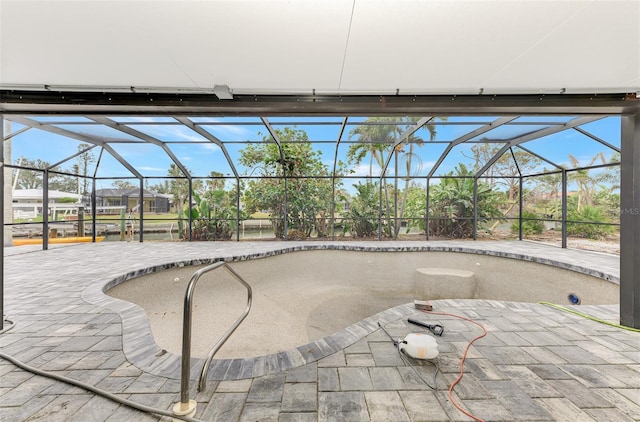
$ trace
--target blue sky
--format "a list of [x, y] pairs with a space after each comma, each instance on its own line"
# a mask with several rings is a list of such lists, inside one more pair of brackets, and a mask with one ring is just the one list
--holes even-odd
[[[208, 142], [198, 133], [176, 123], [172, 117], [112, 117], [115, 121], [126, 124], [131, 128], [164, 141], [171, 141], [168, 146], [175, 156], [196, 176], [206, 176], [213, 170], [231, 176], [232, 171], [219, 146]], [[95, 125], [83, 117], [45, 116], [36, 119], [42, 122], [56, 122], [57, 127], [119, 141], [111, 143], [115, 151], [147, 177], [166, 176], [171, 160], [159, 146], [141, 142], [129, 135], [101, 125]], [[522, 144], [528, 149], [558, 164], [570, 167], [569, 154], [573, 155], [582, 165], [587, 165], [601, 152], [609, 161], [614, 151], [575, 130], [569, 130]], [[193, 117], [194, 122], [203, 124], [202, 128], [224, 142], [240, 173], [245, 175], [251, 171], [238, 165], [237, 160], [245, 141], [261, 141], [266, 131], [257, 117], [237, 117], [227, 118]], [[12, 138], [12, 162], [16, 165], [20, 156], [55, 163], [75, 153], [80, 141], [36, 129], [31, 129]], [[452, 140], [498, 118], [494, 116], [448, 117], [446, 124], [436, 125], [438, 143], [430, 143], [414, 148], [411, 175], [427, 175], [446, 146], [443, 142]], [[283, 122], [296, 122], [298, 129], [305, 130], [315, 149], [321, 151], [323, 161], [332, 169], [336, 141], [343, 118], [279, 117], [268, 119], [274, 128], [283, 128]], [[518, 125], [506, 125], [483, 135], [490, 138], [506, 139], [542, 128], [541, 122], [567, 122], [574, 116], [530, 116], [517, 119]], [[620, 117], [612, 116], [580, 127], [618, 148], [620, 144]], [[473, 166], [469, 144], [461, 144], [453, 149], [439, 168], [435, 175], [446, 174], [460, 162]], [[132, 174], [106, 152], [101, 158], [98, 176], [126, 177]], [[370, 172], [368, 159], [353, 169], [355, 176], [365, 176]], [[351, 130], [367, 118], [351, 118], [342, 140], [347, 141]], [[338, 159], [345, 161], [349, 143], [343, 142], [338, 151]], [[420, 130], [415, 134], [425, 139], [430, 138], [427, 130]], [[67, 170], [75, 163], [73, 159], [61, 166]], [[11, 132], [18, 131], [22, 126], [13, 122]], [[550, 168], [550, 164], [543, 164], [531, 172], [540, 171], [543, 166]], [[99, 148], [94, 148], [95, 156], [98, 157]], [[374, 164], [374, 175], [380, 169]]]

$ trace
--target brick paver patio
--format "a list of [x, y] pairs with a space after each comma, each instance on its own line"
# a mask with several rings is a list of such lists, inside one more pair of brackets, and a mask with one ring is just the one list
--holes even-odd
[[[386, 248], [436, 247], [472, 249], [501, 256], [512, 255], [539, 262], [556, 261], [567, 267], [580, 267], [614, 281], [618, 280], [618, 257], [520, 242], [371, 242], [367, 243], [325, 242], [154, 243], [88, 244], [41, 251], [21, 247], [5, 248], [5, 312], [15, 327], [0, 335], [0, 351], [38, 368], [82, 381], [141, 404], [169, 411], [180, 395], [179, 359], [159, 355], [148, 337], [140, 339], [138, 352], [123, 350], [123, 335], [128, 335], [119, 314], [97, 302], [96, 295], [108, 281], [140, 269], [177, 262], [266, 254], [285, 248], [327, 247]], [[595, 322], [545, 305], [484, 300], [434, 300], [434, 311], [461, 315], [482, 323], [489, 333], [470, 347], [462, 379], [453, 392], [453, 398], [471, 413], [486, 421], [627, 421], [640, 420], [640, 334]], [[416, 369], [426, 381], [433, 382], [435, 368], [431, 363], [417, 361], [415, 370], [404, 361], [385, 332], [372, 327], [375, 317], [361, 325], [372, 328], [357, 341], [314, 360], [300, 351], [303, 361], [287, 369], [252, 378], [210, 381], [206, 392], [197, 393], [192, 381], [192, 395], [198, 402], [197, 419], [212, 421], [461, 421], [472, 420], [453, 407], [446, 391], [460, 371], [460, 358], [467, 342], [482, 332], [475, 325], [451, 316], [420, 313], [407, 303], [382, 314], [381, 319], [386, 330], [395, 338], [423, 329], [407, 322], [407, 316], [446, 326], [444, 335], [438, 338], [440, 354], [435, 361], [439, 370], [433, 390], [416, 375]], [[77, 387], [32, 374], [0, 358], [0, 421], [148, 421], [161, 419], [118, 404]], [[581, 311], [615, 323], [619, 318], [617, 305], [575, 307]], [[230, 365], [225, 371], [241, 371], [243, 367]]]

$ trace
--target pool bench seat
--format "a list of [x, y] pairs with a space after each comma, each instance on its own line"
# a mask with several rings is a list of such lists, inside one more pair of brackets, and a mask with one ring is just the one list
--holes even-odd
[[417, 268], [414, 274], [415, 291], [419, 299], [433, 300], [440, 299], [469, 299], [474, 298], [476, 287], [475, 273], [471, 271], [449, 268], [444, 268], [431, 267], [427, 268]]

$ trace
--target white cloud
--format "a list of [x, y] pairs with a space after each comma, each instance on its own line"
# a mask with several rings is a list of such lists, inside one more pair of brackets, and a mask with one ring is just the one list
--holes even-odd
[[220, 152], [220, 147], [215, 144], [211, 143], [207, 143], [205, 144], [201, 144], [201, 147], [207, 151]]
[[[369, 164], [366, 164], [362, 163], [352, 169], [354, 170], [353, 176], [369, 177], [370, 173], [370, 168]], [[374, 164], [372, 168], [371, 169], [371, 174], [375, 177], [379, 177], [381, 169], [380, 168], [377, 164]]]
[[165, 172], [166, 170], [166, 169], [154, 167], [144, 166], [137, 166], [138, 171], [139, 170], [151, 172]]
[[149, 128], [146, 132], [155, 137], [161, 140], [168, 141], [178, 141], [199, 142], [203, 141], [203, 137], [196, 133], [182, 126], [166, 125], [160, 125], [156, 126], [149, 126]]
[[[254, 131], [249, 130], [241, 124], [236, 125], [209, 125], [201, 126], [218, 138], [224, 141], [235, 140], [233, 141], [252, 139]], [[251, 127], [255, 129], [255, 126], [251, 126]], [[262, 131], [266, 132], [266, 128]]]

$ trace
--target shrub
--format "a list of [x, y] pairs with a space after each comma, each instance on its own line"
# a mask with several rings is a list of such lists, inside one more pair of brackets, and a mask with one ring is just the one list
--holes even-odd
[[[474, 181], [473, 172], [467, 169], [462, 163], [455, 168], [455, 175], [452, 171], [447, 176], [461, 176], [459, 177], [442, 177], [439, 184], [433, 186], [431, 193], [429, 232], [436, 236], [451, 238], [468, 238], [473, 236], [474, 226]], [[495, 218], [499, 218], [503, 216], [499, 208], [501, 200], [499, 193], [495, 191], [487, 184], [479, 181], [475, 195], [477, 202], [477, 221], [478, 225]]]
[[[522, 224], [522, 231], [523, 235], [541, 234], [544, 229], [544, 225], [542, 221], [534, 220], [527, 220], [530, 219], [534, 219], [538, 218], [535, 213], [527, 211], [523, 211], [522, 216], [523, 219]], [[519, 222], [517, 221], [511, 225], [511, 233], [519, 233]]]
[[588, 224], [591, 223], [608, 223], [610, 222], [601, 208], [592, 206], [585, 205], [579, 210], [576, 208], [568, 210], [568, 220], [581, 223], [567, 223], [567, 234], [571, 236], [581, 237], [591, 239], [600, 239], [605, 237], [606, 235], [611, 234], [615, 231], [615, 227], [607, 224]]
[[373, 236], [377, 234], [379, 213], [378, 210], [378, 183], [368, 183], [362, 184], [358, 184], [353, 186], [358, 190], [356, 195], [349, 205], [349, 210], [344, 213], [344, 232], [350, 232], [354, 238], [364, 238]]
[[288, 231], [287, 236], [288, 240], [304, 240], [308, 237], [307, 236], [303, 231], [295, 229]]

